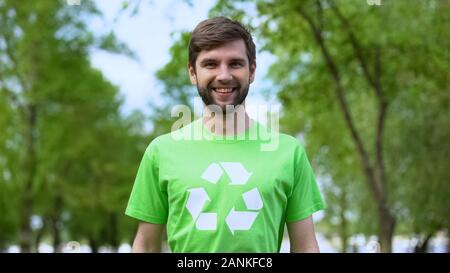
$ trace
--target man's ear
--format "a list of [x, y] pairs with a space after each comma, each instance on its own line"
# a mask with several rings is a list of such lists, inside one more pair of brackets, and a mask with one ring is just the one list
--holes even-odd
[[255, 78], [256, 66], [256, 61], [254, 61], [250, 68], [250, 77], [249, 82], [251, 83], [253, 82]]
[[194, 85], [198, 84], [197, 83], [197, 79], [194, 67], [190, 64], [188, 64], [188, 69], [191, 83]]

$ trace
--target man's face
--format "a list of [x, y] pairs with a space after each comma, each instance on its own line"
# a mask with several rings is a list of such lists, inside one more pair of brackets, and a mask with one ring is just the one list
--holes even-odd
[[247, 95], [249, 89], [249, 85], [253, 82], [256, 65], [249, 66], [249, 61], [246, 52], [246, 46], [242, 39], [227, 43], [217, 48], [206, 51], [204, 50], [199, 53], [195, 65], [195, 69], [189, 64], [189, 70], [191, 82], [196, 85], [199, 93], [205, 105], [210, 105], [214, 104], [220, 106], [225, 113], [226, 105], [236, 106], [243, 103]]

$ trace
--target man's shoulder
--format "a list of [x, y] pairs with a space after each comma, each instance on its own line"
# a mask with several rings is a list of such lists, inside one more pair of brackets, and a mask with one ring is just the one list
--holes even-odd
[[304, 149], [301, 139], [293, 136], [289, 134], [281, 132], [272, 128], [268, 127], [264, 124], [259, 123], [258, 126], [258, 135], [261, 142], [264, 146], [264, 150], [270, 152], [286, 154], [286, 155], [299, 154], [303, 153]]
[[289, 145], [298, 146], [302, 146], [302, 145], [299, 138], [297, 138], [289, 134], [283, 133], [281, 133], [281, 132], [277, 134], [279, 134], [280, 140], [281, 141]]
[[300, 138], [295, 137], [289, 134], [270, 129], [263, 125], [258, 126], [262, 127], [263, 135], [264, 138], [277, 138], [279, 139], [279, 143], [282, 147], [301, 148], [303, 147]]
[[282, 133], [279, 134], [280, 142], [280, 146], [281, 150], [285, 151], [287, 150], [291, 151], [294, 155], [300, 155], [305, 152], [305, 148], [300, 139], [288, 134]]

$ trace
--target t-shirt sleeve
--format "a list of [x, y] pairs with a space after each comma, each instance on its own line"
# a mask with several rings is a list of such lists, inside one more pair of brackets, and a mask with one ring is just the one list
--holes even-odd
[[147, 222], [158, 224], [165, 224], [167, 221], [168, 211], [167, 190], [162, 185], [159, 178], [159, 159], [158, 148], [154, 140], [146, 150], [141, 161], [136, 177], [129, 200], [125, 213], [128, 216]]
[[315, 212], [325, 208], [325, 204], [320, 193], [313, 171], [304, 148], [299, 143], [295, 152], [294, 178], [292, 191], [287, 203], [286, 220], [287, 223], [303, 220]]

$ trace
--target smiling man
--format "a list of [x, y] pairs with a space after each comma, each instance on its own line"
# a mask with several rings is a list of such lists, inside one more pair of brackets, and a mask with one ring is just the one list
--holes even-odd
[[250, 125], [251, 121], [245, 111], [243, 104], [248, 93], [250, 84], [254, 81], [256, 66], [256, 57], [255, 46], [251, 36], [243, 27], [221, 17], [201, 22], [194, 31], [189, 47], [189, 62], [188, 66], [191, 82], [197, 86], [198, 92], [206, 107], [204, 117], [205, 124], [211, 124], [210, 129], [216, 133], [221, 133], [225, 135], [239, 134], [241, 129], [247, 129]]
[[[142, 159], [126, 211], [127, 215], [140, 220], [133, 246], [133, 252], [160, 252], [163, 233], [166, 229], [168, 242], [172, 252], [279, 252], [283, 236], [284, 226], [287, 225], [292, 252], [319, 252], [311, 214], [325, 207], [305, 151], [296, 138], [272, 131], [249, 118], [245, 110], [245, 100], [255, 76], [256, 64], [255, 46], [249, 32], [239, 23], [224, 17], [218, 17], [203, 21], [194, 29], [189, 46], [189, 59], [188, 68], [191, 81], [196, 86], [205, 106], [204, 116], [179, 130], [183, 132], [200, 132], [208, 138], [202, 139], [174, 139], [171, 134], [159, 136], [150, 143]], [[250, 136], [263, 134], [280, 138], [276, 149], [266, 151], [261, 149], [262, 138], [251, 139]]]
[[[198, 91], [205, 105], [219, 105], [224, 111], [227, 105], [239, 106], [243, 103], [248, 93], [250, 83], [252, 83], [254, 79], [256, 65], [255, 60], [255, 51], [246, 52], [246, 44], [243, 39], [229, 41], [221, 45], [218, 43], [210, 43], [204, 46], [204, 50], [198, 52], [202, 45], [208, 42], [201, 39], [208, 40], [215, 37], [200, 37], [191, 42], [190, 51], [189, 70], [191, 82], [197, 85]], [[219, 41], [227, 38], [226, 36], [215, 38]], [[253, 43], [250, 39], [247, 43]]]

